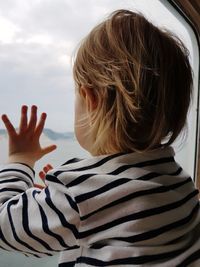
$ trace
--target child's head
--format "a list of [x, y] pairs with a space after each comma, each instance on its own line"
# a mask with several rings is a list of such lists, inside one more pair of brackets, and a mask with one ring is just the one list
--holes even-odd
[[[187, 50], [179, 39], [170, 33], [156, 27], [140, 14], [125, 10], [119, 10], [114, 12], [103, 22], [96, 26], [82, 42], [77, 53], [73, 70], [77, 93], [82, 97], [81, 88], [86, 88], [90, 96], [95, 100], [95, 104], [88, 114], [90, 124], [89, 129], [87, 134], [92, 142], [92, 147], [88, 150], [94, 155], [115, 153], [120, 152], [143, 151], [155, 148], [161, 144], [168, 145], [172, 143], [177, 137], [185, 125], [192, 92], [192, 72], [189, 62]], [[83, 127], [81, 123], [74, 128]]]

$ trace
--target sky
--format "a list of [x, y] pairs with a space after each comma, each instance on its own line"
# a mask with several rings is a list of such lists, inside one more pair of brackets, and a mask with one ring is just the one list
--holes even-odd
[[[190, 42], [187, 31], [167, 9], [157, 0], [145, 1], [147, 0], [38, 0], [8, 0], [4, 1], [0, 1], [0, 91], [1, 95], [0, 100], [0, 114], [6, 113], [11, 119], [16, 127], [20, 114], [20, 108], [22, 104], [26, 104], [30, 106], [34, 104], [38, 105], [39, 112], [47, 112], [47, 120], [46, 127], [62, 132], [73, 131], [74, 105], [74, 85], [72, 75], [72, 57], [79, 42], [91, 29], [111, 12], [119, 8], [128, 8], [134, 10], [140, 10], [151, 20], [156, 24], [167, 28], [179, 34], [181, 38], [185, 39], [186, 43], [190, 46]], [[0, 128], [4, 127], [0, 121]]]

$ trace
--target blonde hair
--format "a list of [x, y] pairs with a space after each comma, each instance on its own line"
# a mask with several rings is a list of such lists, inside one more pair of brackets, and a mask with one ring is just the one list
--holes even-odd
[[92, 154], [98, 155], [119, 152], [145, 151], [155, 148], [161, 144], [165, 146], [170, 145], [177, 137], [185, 125], [188, 110], [190, 103], [192, 88], [192, 72], [188, 57], [188, 52], [181, 40], [168, 31], [159, 29], [147, 20], [143, 15], [127, 10], [117, 10], [110, 15], [107, 19], [95, 27], [82, 42], [78, 50], [74, 64], [73, 71], [75, 83], [77, 88], [84, 86], [91, 89], [98, 100], [98, 105], [91, 115], [92, 126], [90, 130], [90, 133], [94, 141], [93, 143]]

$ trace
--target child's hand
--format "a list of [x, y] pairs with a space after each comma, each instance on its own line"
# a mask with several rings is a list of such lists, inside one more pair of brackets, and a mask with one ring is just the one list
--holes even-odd
[[51, 145], [47, 147], [41, 148], [39, 140], [41, 135], [45, 124], [46, 112], [41, 114], [39, 122], [37, 124], [37, 107], [32, 105], [31, 109], [31, 113], [29, 123], [27, 120], [27, 106], [22, 106], [21, 111], [21, 118], [18, 133], [6, 115], [2, 115], [2, 119], [4, 123], [8, 133], [9, 139], [9, 162], [11, 163], [15, 162], [19, 162], [27, 164], [32, 167], [34, 166], [35, 162], [41, 158], [45, 155], [51, 152], [56, 149], [56, 145]]
[[46, 187], [45, 179], [46, 175], [46, 174], [49, 170], [53, 169], [52, 165], [48, 164], [42, 169], [44, 170], [39, 172], [39, 176], [43, 182], [44, 184], [44, 186], [39, 184], [34, 184], [35, 187], [42, 189]]
[[48, 164], [42, 169], [44, 170], [39, 172], [39, 176], [44, 183], [45, 183], [45, 178], [46, 174], [48, 171], [53, 169], [52, 165]]

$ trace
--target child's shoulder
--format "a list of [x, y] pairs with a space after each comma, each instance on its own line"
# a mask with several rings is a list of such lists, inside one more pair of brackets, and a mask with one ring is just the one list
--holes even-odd
[[74, 158], [69, 160], [60, 166], [50, 171], [47, 176], [47, 180], [55, 180], [59, 183], [63, 184], [67, 187], [71, 187], [77, 185], [79, 185], [88, 180], [90, 180], [90, 185], [92, 185], [92, 182], [99, 184], [99, 181], [97, 182], [102, 175], [101, 180], [109, 182], [115, 179], [123, 177], [130, 178], [134, 180], [141, 176], [153, 171], [153, 172], [157, 171], [160, 173], [164, 172], [167, 173], [170, 166], [170, 171], [177, 171], [177, 165], [174, 161], [174, 152], [173, 148], [166, 148], [164, 149], [159, 149], [143, 154], [135, 152], [131, 153], [120, 153], [109, 155], [103, 155], [99, 156], [91, 157], [84, 159]]
[[71, 187], [79, 184], [79, 181], [84, 181], [90, 177], [102, 174], [104, 175], [109, 173], [113, 171], [118, 165], [120, 161], [119, 157], [120, 158], [123, 158], [124, 153], [119, 153], [117, 154], [109, 155], [93, 156], [83, 159], [77, 158], [73, 158], [67, 161], [63, 164], [62, 165], [55, 168], [48, 172], [46, 179], [48, 181], [60, 183], [64, 184], [67, 187]]

